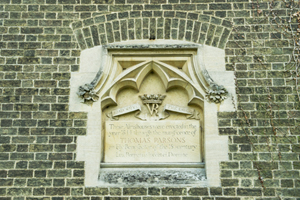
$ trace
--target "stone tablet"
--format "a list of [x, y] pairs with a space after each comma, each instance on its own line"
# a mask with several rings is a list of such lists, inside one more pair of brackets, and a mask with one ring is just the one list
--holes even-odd
[[199, 121], [193, 120], [173, 120], [171, 121], [149, 121], [145, 122], [141, 121], [133, 121], [129, 122], [125, 121], [107, 121], [105, 129], [106, 130], [104, 143], [105, 147], [104, 158], [104, 163], [125, 163], [152, 162], [156, 163], [177, 162], [201, 162], [200, 149], [200, 132], [199, 128], [200, 126]]

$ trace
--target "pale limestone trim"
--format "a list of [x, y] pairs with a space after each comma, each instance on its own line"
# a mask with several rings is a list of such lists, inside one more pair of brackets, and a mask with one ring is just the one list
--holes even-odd
[[[98, 185], [98, 179], [101, 151], [101, 107], [99, 102], [89, 105], [81, 103], [76, 93], [78, 89], [78, 87], [93, 79], [101, 66], [104, 58], [103, 53], [104, 49], [100, 46], [82, 51], [80, 59], [80, 72], [72, 72], [71, 79], [70, 111], [75, 112], [88, 112], [87, 136], [78, 136], [77, 157], [76, 157], [78, 161], [85, 161], [85, 186], [93, 187]], [[204, 100], [204, 127], [205, 131], [204, 135], [205, 151], [207, 182], [205, 185], [210, 186], [220, 186], [220, 173], [219, 162], [228, 160], [228, 137], [218, 135], [217, 111], [235, 111], [230, 97], [220, 104], [210, 103]], [[210, 76], [218, 83], [224, 85], [230, 94], [235, 94], [234, 87], [234, 73], [225, 71], [225, 54], [224, 50], [208, 46], [199, 46], [199, 52], [202, 52], [202, 56], [198, 55], [199, 62], [206, 66], [206, 69]], [[154, 44], [154, 42], [148, 41], [136, 41], [137, 44]], [[155, 42], [159, 44], [166, 44], [165, 40]], [[178, 41], [172, 41], [173, 43], [186, 44]], [[109, 73], [108, 69], [103, 69], [105, 73]], [[134, 44], [131, 40], [128, 44]], [[170, 45], [170, 40], [166, 42]], [[126, 43], [122, 43], [124, 46]], [[109, 64], [109, 60], [106, 64]]]

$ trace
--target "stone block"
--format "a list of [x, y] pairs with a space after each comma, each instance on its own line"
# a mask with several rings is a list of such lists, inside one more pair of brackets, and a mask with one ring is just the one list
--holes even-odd
[[108, 195], [108, 189], [106, 188], [85, 188], [84, 193], [86, 195]]

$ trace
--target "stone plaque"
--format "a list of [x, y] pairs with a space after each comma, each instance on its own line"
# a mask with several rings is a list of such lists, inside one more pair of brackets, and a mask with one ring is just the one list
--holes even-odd
[[141, 121], [107, 121], [105, 129], [106, 130], [104, 143], [105, 147], [104, 158], [104, 163], [127, 163], [150, 162], [158, 163], [175, 162], [201, 162], [200, 149], [200, 138], [199, 121], [193, 120], [174, 120], [170, 121], [149, 121], [145, 122]]

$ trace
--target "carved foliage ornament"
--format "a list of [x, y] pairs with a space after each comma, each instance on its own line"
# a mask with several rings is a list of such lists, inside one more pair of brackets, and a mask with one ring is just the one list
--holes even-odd
[[227, 90], [222, 85], [212, 84], [210, 88], [207, 90], [207, 94], [208, 100], [216, 103], [220, 103], [227, 98], [227, 94], [228, 94]]
[[85, 102], [86, 101], [92, 101], [94, 102], [98, 100], [99, 98], [99, 97], [96, 93], [94, 89], [94, 86], [91, 84], [86, 84], [84, 85], [79, 87], [79, 89], [77, 93], [79, 97], [83, 98]]

